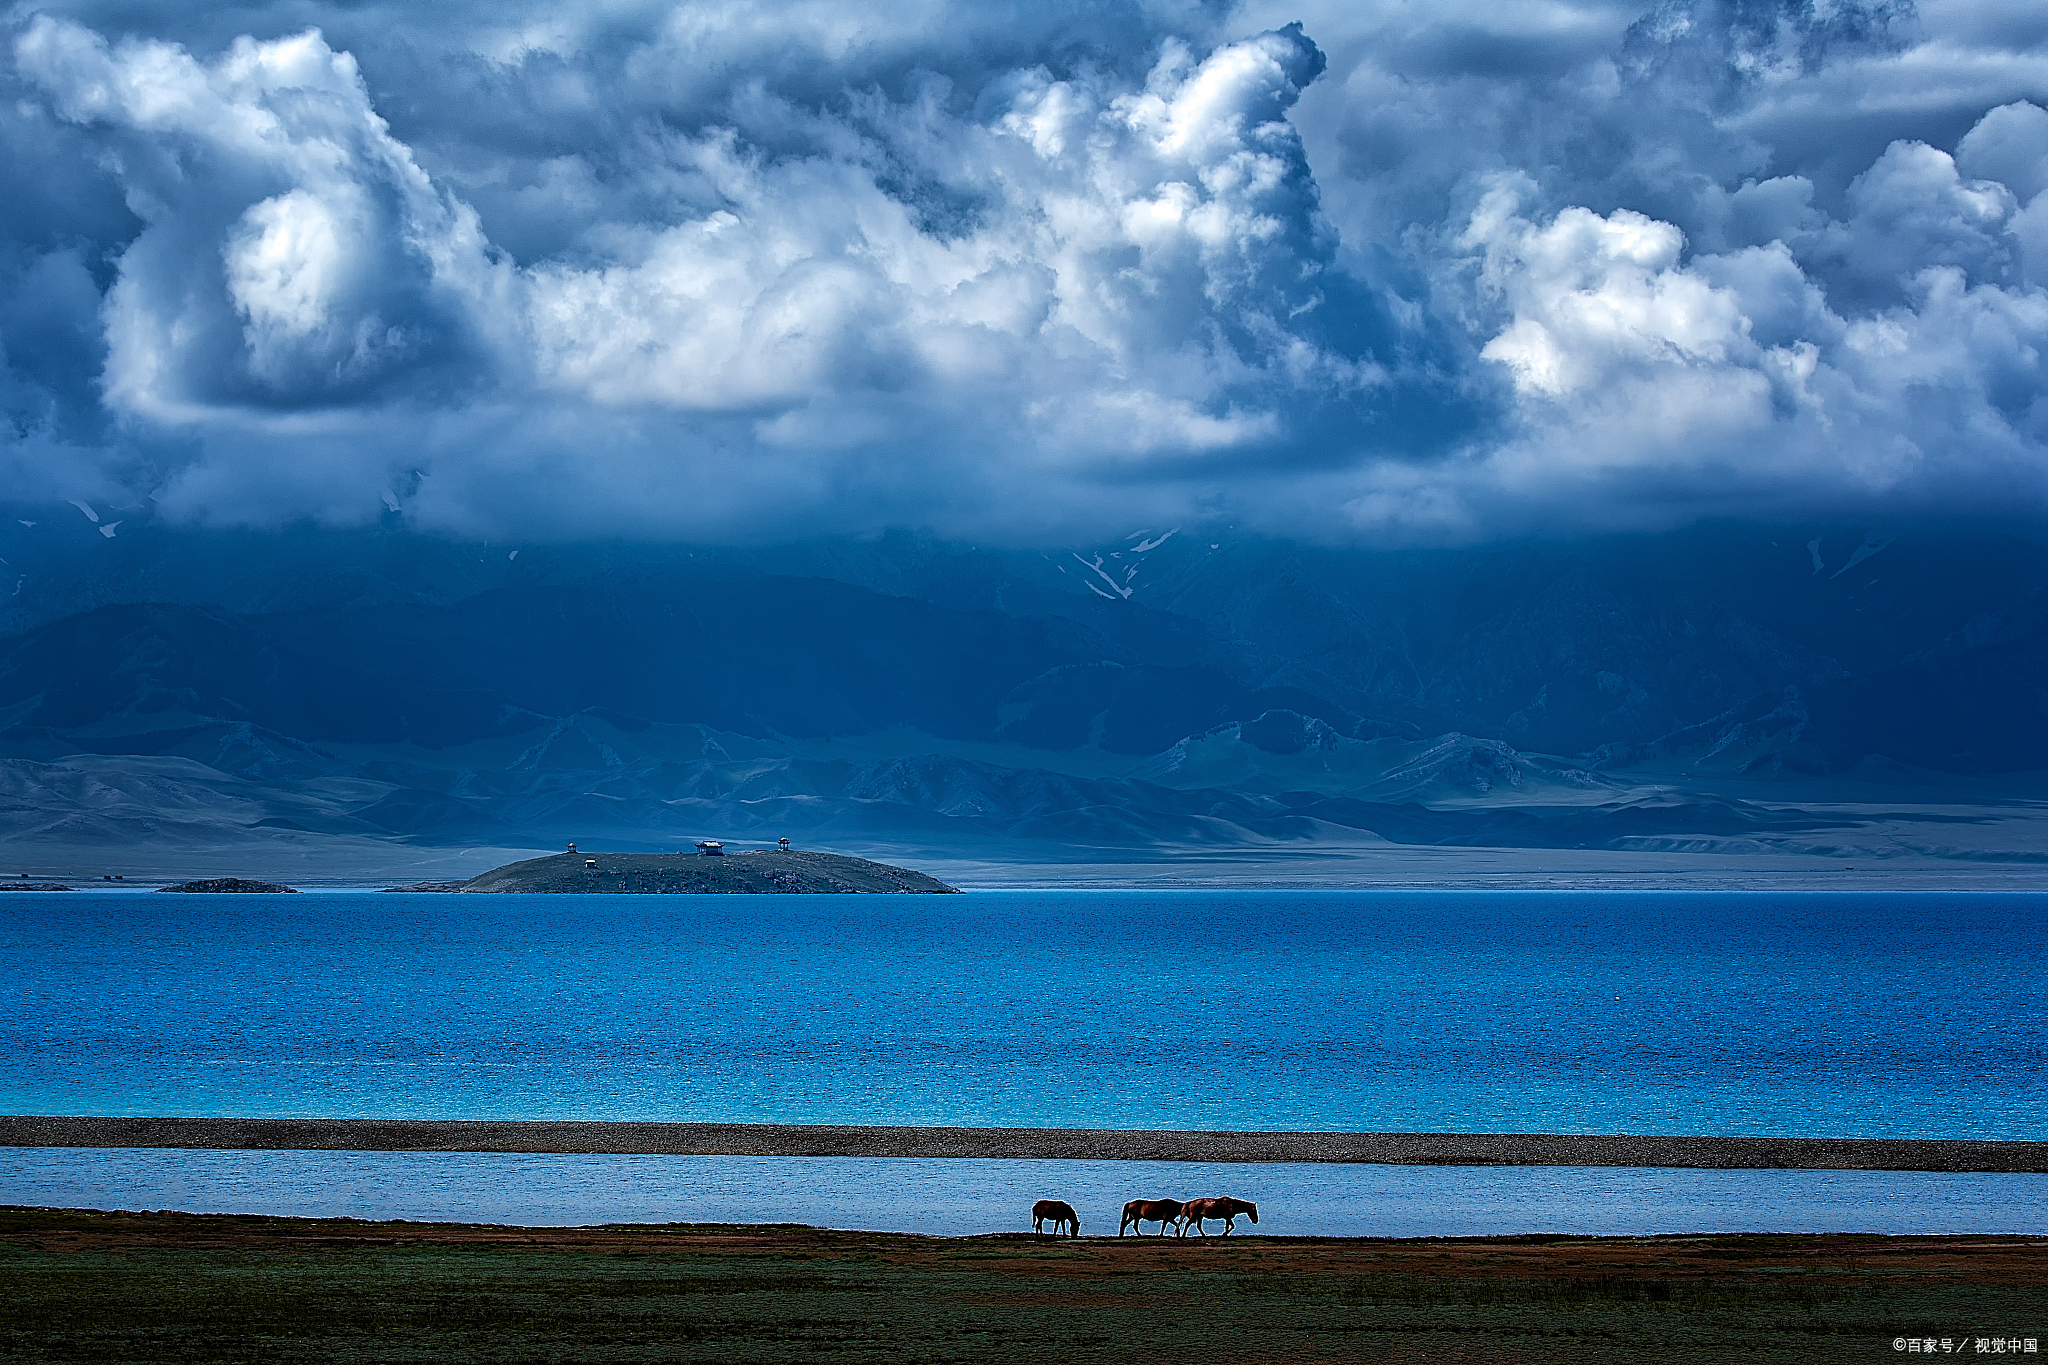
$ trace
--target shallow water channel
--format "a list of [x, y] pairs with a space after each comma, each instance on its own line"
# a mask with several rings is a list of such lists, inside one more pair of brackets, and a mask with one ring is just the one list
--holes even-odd
[[558, 1225], [612, 1222], [790, 1222], [843, 1228], [959, 1235], [1029, 1228], [1029, 1205], [1048, 1196], [1074, 1203], [1086, 1234], [1113, 1233], [1125, 1199], [1230, 1194], [1258, 1202], [1262, 1234], [1404, 1236], [1533, 1233], [1624, 1235], [1694, 1232], [2048, 1233], [2048, 1175], [1852, 1171], [1166, 1163], [1105, 1161], [16, 1148], [0, 1150], [0, 1204]]

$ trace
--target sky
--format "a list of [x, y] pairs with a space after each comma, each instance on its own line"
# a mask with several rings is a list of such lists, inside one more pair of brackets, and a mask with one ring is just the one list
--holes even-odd
[[12, 8], [0, 48], [0, 480], [12, 499], [80, 499], [192, 525], [408, 524], [433, 534], [746, 540], [904, 526], [1015, 544], [1204, 521], [1336, 543], [1471, 543], [1506, 536], [1656, 529], [1717, 517], [2036, 517], [2048, 502], [2048, 14], [2038, 0], [1516, 0], [831, 2], [345, 3], [324, 0], [176, 7], [84, 0]]

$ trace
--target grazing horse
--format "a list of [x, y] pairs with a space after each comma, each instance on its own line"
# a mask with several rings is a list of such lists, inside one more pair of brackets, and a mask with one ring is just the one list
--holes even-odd
[[1079, 1232], [1078, 1216], [1072, 1206], [1064, 1201], [1052, 1200], [1040, 1200], [1033, 1205], [1032, 1214], [1034, 1234], [1043, 1235], [1043, 1225], [1048, 1219], [1052, 1222], [1055, 1237], [1060, 1235], [1063, 1229], [1070, 1229], [1070, 1235], [1078, 1239]]
[[1187, 1203], [1183, 1210], [1182, 1236], [1187, 1225], [1193, 1224], [1201, 1235], [1206, 1236], [1206, 1230], [1202, 1225], [1206, 1220], [1215, 1219], [1225, 1221], [1225, 1227], [1223, 1235], [1227, 1236], [1234, 1226], [1234, 1217], [1247, 1214], [1254, 1225], [1258, 1224], [1258, 1211], [1255, 1203], [1228, 1197], [1196, 1199]]
[[1170, 1199], [1156, 1200], [1131, 1200], [1124, 1207], [1118, 1235], [1123, 1236], [1125, 1226], [1132, 1228], [1138, 1235], [1142, 1235], [1142, 1221], [1157, 1221], [1161, 1224], [1159, 1235], [1164, 1237], [1168, 1224], [1174, 1223], [1181, 1215], [1183, 1207], [1181, 1202]]

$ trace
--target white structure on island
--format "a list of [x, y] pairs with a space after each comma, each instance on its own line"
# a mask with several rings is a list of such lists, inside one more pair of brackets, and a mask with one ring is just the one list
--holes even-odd
[[697, 842], [696, 847], [701, 856], [723, 856], [724, 852], [722, 841], [712, 840], [706, 840]]

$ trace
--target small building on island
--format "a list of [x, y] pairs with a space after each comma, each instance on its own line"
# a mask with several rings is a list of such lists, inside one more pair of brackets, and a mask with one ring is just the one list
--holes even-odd
[[697, 842], [696, 847], [700, 856], [723, 856], [724, 852], [722, 841], [712, 840], [706, 840]]

